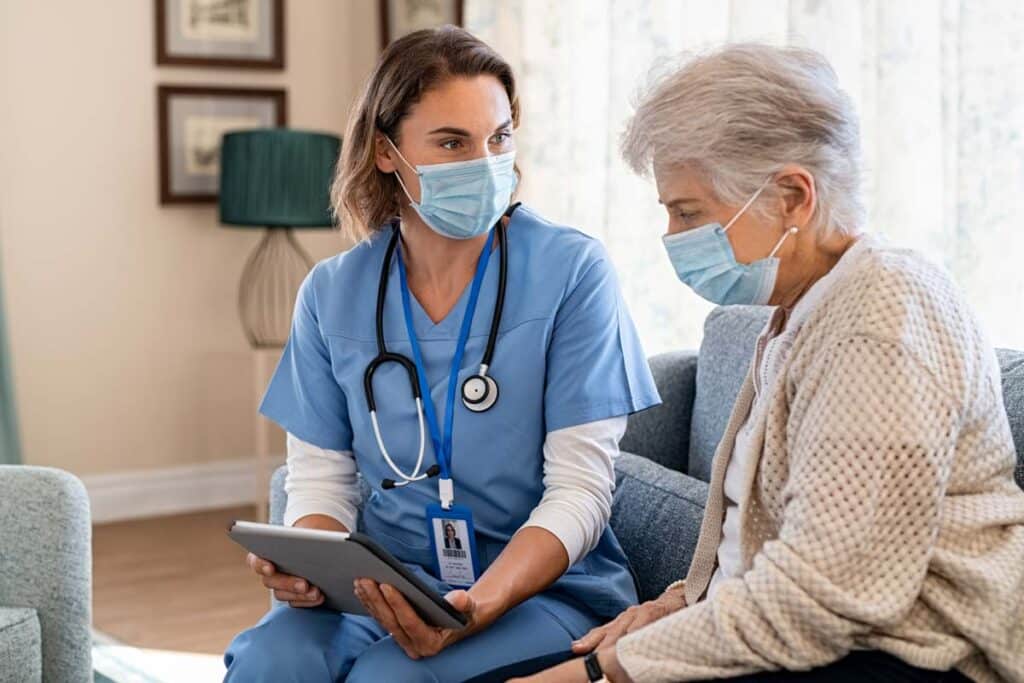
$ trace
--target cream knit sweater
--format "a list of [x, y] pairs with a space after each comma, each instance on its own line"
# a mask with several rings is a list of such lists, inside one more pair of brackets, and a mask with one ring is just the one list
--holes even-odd
[[1003, 403], [996, 357], [965, 301], [947, 275], [912, 252], [890, 248], [869, 236], [857, 243], [831, 272], [836, 281], [821, 301], [789, 319], [787, 330], [797, 329], [789, 355], [765, 391], [768, 407], [761, 414], [748, 456], [747, 493], [740, 502], [742, 576], [721, 581], [712, 600], [702, 599], [715, 566], [723, 518], [723, 481], [737, 431], [749, 413], [754, 392], [748, 376], [715, 457], [708, 500], [698, 545], [685, 583], [688, 607], [618, 641], [617, 654], [634, 681], [679, 681], [734, 676], [765, 670], [804, 670], [828, 664], [857, 649], [883, 650], [919, 667], [943, 670], [955, 667], [976, 681], [1024, 680], [1024, 494], [1012, 480], [1015, 454]]

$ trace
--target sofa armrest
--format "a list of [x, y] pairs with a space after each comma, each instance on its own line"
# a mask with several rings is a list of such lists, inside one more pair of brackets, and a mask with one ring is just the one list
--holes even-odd
[[688, 462], [690, 426], [695, 396], [698, 354], [692, 351], [677, 351], [650, 357], [649, 362], [662, 401], [660, 405], [630, 416], [627, 429], [620, 445], [623, 451], [637, 454], [675, 471], [688, 472]]
[[43, 680], [78, 682], [92, 681], [91, 640], [91, 527], [88, 497], [81, 481], [70, 473], [53, 468], [26, 466], [0, 466], [0, 606], [34, 608], [40, 623]]

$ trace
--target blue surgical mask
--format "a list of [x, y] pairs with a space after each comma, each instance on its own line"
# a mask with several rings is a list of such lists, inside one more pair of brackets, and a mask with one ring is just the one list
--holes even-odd
[[789, 228], [767, 257], [749, 264], [738, 263], [726, 233], [754, 202], [766, 186], [766, 181], [725, 227], [718, 223], [710, 223], [687, 231], [663, 236], [663, 240], [670, 260], [680, 280], [708, 301], [721, 305], [764, 305], [768, 303], [776, 283], [779, 260], [775, 255], [788, 237], [799, 230], [796, 226]]
[[405, 164], [415, 171], [419, 178], [421, 201], [415, 203], [396, 170], [395, 175], [413, 207], [428, 226], [443, 236], [460, 240], [469, 239], [484, 233], [494, 225], [508, 207], [518, 181], [515, 171], [515, 152], [458, 162], [413, 166], [399, 152], [396, 145], [388, 139], [392, 147]]

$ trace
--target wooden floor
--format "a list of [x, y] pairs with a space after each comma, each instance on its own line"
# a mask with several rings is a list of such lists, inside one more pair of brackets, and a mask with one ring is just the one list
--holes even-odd
[[94, 623], [97, 629], [131, 646], [212, 654], [221, 654], [234, 635], [256, 622], [268, 608], [268, 594], [244, 563], [245, 551], [228, 539], [226, 529], [233, 519], [256, 519], [255, 507], [243, 507], [175, 516], [96, 525], [93, 532]]

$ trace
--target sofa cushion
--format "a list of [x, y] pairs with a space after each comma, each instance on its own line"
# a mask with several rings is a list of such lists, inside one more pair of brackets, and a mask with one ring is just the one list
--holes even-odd
[[997, 353], [1002, 375], [1003, 396], [1017, 453], [1017, 464], [1015, 474], [1018, 485], [1024, 488], [1024, 351], [998, 349]]
[[269, 523], [279, 525], [283, 524], [283, 517], [287, 502], [287, 494], [285, 491], [284, 486], [287, 475], [287, 465], [281, 465], [274, 472], [271, 477], [269, 503]]
[[630, 416], [627, 429], [620, 443], [621, 450], [641, 454], [648, 459], [680, 472], [686, 472], [688, 467], [690, 421], [692, 416], [698, 358], [695, 351], [675, 351], [654, 356], [649, 359], [649, 365], [663, 403]]
[[685, 577], [697, 542], [708, 490], [707, 484], [682, 473], [671, 470], [640, 456], [623, 452], [616, 461], [617, 485], [612, 507], [611, 525], [630, 562], [642, 601], [657, 597], [669, 583]]
[[0, 607], [0, 683], [23, 683], [31, 681], [40, 681], [42, 675], [40, 626], [35, 609], [29, 608], [12, 608]]
[[697, 373], [696, 392], [691, 427], [688, 474], [704, 481], [710, 481], [711, 464], [715, 451], [727, 424], [733, 406], [749, 367], [757, 338], [767, 321], [772, 309], [768, 307], [729, 306], [717, 308], [710, 313], [704, 324], [704, 336], [700, 351]]

